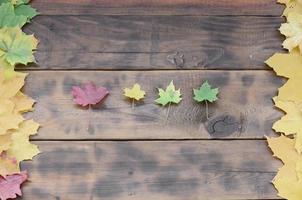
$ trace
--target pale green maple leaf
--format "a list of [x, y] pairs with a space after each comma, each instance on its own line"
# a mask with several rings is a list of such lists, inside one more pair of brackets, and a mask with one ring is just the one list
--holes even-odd
[[168, 104], [173, 103], [177, 104], [182, 100], [180, 90], [181, 89], [175, 90], [175, 87], [172, 80], [168, 86], [167, 86], [166, 90], [164, 90], [160, 88], [158, 89], [159, 91], [159, 98], [154, 101], [163, 106], [164, 106]]
[[15, 1], [17, 5], [23, 4], [27, 4], [31, 1], [29, 0], [12, 0], [10, 1]]
[[4, 28], [0, 29], [0, 63], [6, 62], [11, 65], [14, 66], [17, 64], [23, 64], [25, 65], [31, 62], [35, 62], [35, 60], [33, 54], [35, 49], [36, 49], [38, 42], [36, 38], [32, 35], [27, 35], [23, 33], [21, 29], [17, 27], [13, 28]]
[[8, 2], [13, 4], [14, 5], [28, 4], [30, 1], [31, 0], [0, 0], [0, 4], [4, 3], [8, 3]]
[[6, 80], [10, 79], [14, 77], [16, 73], [14, 70], [14, 66], [1, 59], [0, 60], [0, 73], [3, 68], [4, 72], [4, 77]]
[[[33, 8], [29, 5], [27, 5], [29, 2], [29, 0], [0, 0], [0, 5], [5, 4], [10, 4], [10, 9], [9, 11], [11, 16], [12, 14], [10, 13], [14, 13], [16, 17], [17, 16], [23, 16], [22, 20], [24, 20], [24, 16], [28, 20], [19, 26], [23, 26], [26, 22], [28, 22], [39, 13]], [[12, 27], [14, 26], [9, 26]]]
[[217, 96], [219, 92], [217, 88], [212, 89], [210, 84], [207, 81], [203, 83], [199, 89], [193, 89], [194, 95], [194, 100], [198, 101], [196, 102], [201, 102], [206, 101], [213, 102], [217, 100], [218, 99]]
[[7, 27], [17, 27], [15, 26], [22, 27], [27, 21], [27, 17], [22, 15], [18, 15], [16, 14], [14, 9], [15, 9], [12, 3], [4, 3], [0, 5], [0, 28]]
[[29, 5], [22, 4], [15, 7], [15, 14], [19, 16], [25, 16], [27, 18], [27, 22], [28, 22], [34, 17], [39, 14], [38, 13], [38, 12], [33, 8]]

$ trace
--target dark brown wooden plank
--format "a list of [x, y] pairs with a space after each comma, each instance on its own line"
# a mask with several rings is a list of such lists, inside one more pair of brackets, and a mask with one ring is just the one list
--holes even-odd
[[30, 182], [23, 187], [24, 193], [24, 200], [40, 199], [47, 200], [59, 199], [66, 200], [82, 199], [105, 200], [124, 200], [128, 199], [143, 200], [151, 200], [155, 199], [166, 200], [171, 200], [242, 199], [277, 199], [277, 194], [270, 182], [276, 174], [277, 169], [281, 166], [279, 161], [272, 157], [265, 141], [156, 141], [151, 142], [143, 141], [141, 142], [36, 142], [40, 147], [43, 153], [36, 157], [33, 162], [27, 162], [22, 165], [22, 169], [28, 169], [30, 176]]
[[[145, 195], [150, 198], [155, 197], [166, 199], [174, 199], [186, 197], [192, 199], [205, 196], [211, 199], [242, 199], [275, 198], [275, 191], [269, 182], [274, 175], [280, 163], [273, 159], [264, 141], [189, 141], [185, 142], [64, 142], [39, 142], [43, 152], [34, 162], [26, 163], [23, 168], [31, 171], [31, 182], [25, 189], [25, 199], [34, 199], [43, 194], [43, 198], [50, 199], [57, 196], [63, 199], [72, 199], [77, 195], [83, 195], [82, 199], [88, 199], [92, 196], [96, 199], [126, 199], [131, 191], [134, 199], [138, 199]], [[83, 192], [80, 188], [88, 190]], [[129, 188], [130, 184], [134, 187]]]
[[[158, 71], [140, 72], [118, 71], [62, 71], [58, 72], [48, 71], [30, 72], [25, 89], [25, 93], [37, 100], [36, 110], [27, 117], [33, 117], [43, 125], [39, 134], [35, 139], [144, 139], [197, 139], [220, 138], [261, 138], [265, 135], [273, 135], [272, 124], [281, 116], [281, 112], [274, 109], [271, 97], [276, 95], [277, 87], [281, 85], [281, 80], [268, 71]], [[89, 111], [75, 106], [72, 100], [71, 87], [88, 81], [93, 81], [98, 85], [106, 86], [111, 92], [104, 104]], [[220, 89], [220, 101], [209, 106], [210, 120], [206, 119], [205, 105], [198, 104], [192, 100], [192, 89], [198, 87], [205, 79]], [[178, 106], [172, 106], [167, 120], [167, 109], [155, 104], [154, 100], [159, 96], [156, 88], [165, 86], [173, 79], [176, 87], [181, 89], [183, 100]], [[137, 81], [147, 93], [146, 99], [136, 105], [134, 109], [131, 108], [131, 102], [127, 101], [122, 94], [123, 88], [132, 86]]]
[[25, 28], [26, 32], [33, 33], [41, 40], [37, 54], [38, 66], [33, 65], [29, 68], [40, 69], [133, 69], [137, 70], [148, 69], [268, 69], [263, 62], [274, 53], [281, 50], [281, 44], [283, 39], [277, 30], [283, 19], [278, 17], [224, 17], [202, 16], [198, 17], [178, 16], [41, 16], [35, 19], [33, 23]]
[[280, 16], [284, 8], [274, 0], [221, 0], [217, 1], [205, 0], [113, 0], [67, 0], [54, 0], [50, 1], [46, 0], [33, 0], [33, 6], [37, 8], [43, 15], [271, 15]]

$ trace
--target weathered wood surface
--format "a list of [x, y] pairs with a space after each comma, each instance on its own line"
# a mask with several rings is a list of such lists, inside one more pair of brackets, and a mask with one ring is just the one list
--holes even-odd
[[216, 1], [210, 0], [67, 0], [33, 0], [32, 3], [43, 15], [246, 15], [275, 16], [280, 16], [283, 10], [283, 6], [276, 4], [276, 0], [220, 0]]
[[[216, 71], [146, 71], [142, 72], [120, 71], [47, 71], [30, 72], [24, 92], [38, 101], [34, 112], [28, 114], [43, 125], [36, 139], [160, 139], [188, 139], [221, 138], [262, 138], [273, 133], [271, 129], [273, 123], [281, 116], [281, 112], [273, 108], [271, 97], [276, 96], [277, 88], [283, 83], [282, 79], [275, 77], [272, 71]], [[71, 92], [72, 86], [79, 85], [92, 80], [97, 85], [108, 87], [110, 94], [106, 99], [103, 104], [90, 110], [80, 108], [73, 103]], [[181, 91], [184, 100], [178, 105], [171, 108], [167, 118], [167, 109], [155, 104], [154, 100], [158, 97], [157, 87], [166, 87], [172, 79], [177, 88], [181, 87]], [[212, 85], [220, 88], [219, 100], [213, 104], [209, 105], [210, 120], [206, 119], [205, 105], [196, 103], [193, 99], [192, 89], [200, 86], [207, 79]], [[123, 88], [132, 86], [136, 82], [140, 83], [147, 95], [145, 100], [136, 104], [133, 110], [130, 103], [123, 95]]]
[[239, 17], [187, 16], [38, 16], [31, 25], [24, 28], [26, 32], [35, 34], [41, 41], [36, 55], [38, 64], [27, 67], [33, 69], [122, 69], [133, 70], [156, 69], [269, 69], [263, 62], [274, 53], [281, 50], [282, 37], [277, 30], [283, 20], [279, 17]]
[[[22, 199], [65, 200], [83, 199], [92, 200], [152, 200], [156, 199], [165, 200], [278, 199], [277, 193], [270, 183], [281, 163], [273, 158], [263, 138], [264, 135], [274, 135], [271, 125], [283, 114], [274, 108], [270, 98], [276, 95], [277, 89], [283, 81], [275, 76], [263, 63], [270, 56], [281, 49], [282, 38], [277, 30], [283, 20], [280, 16], [284, 7], [270, 0], [102, 0], [33, 0], [32, 4], [43, 14], [25, 28], [26, 32], [35, 34], [41, 41], [36, 55], [38, 64], [26, 67], [31, 70], [24, 92], [37, 100], [36, 111], [27, 115], [42, 124], [39, 134], [32, 139], [40, 146], [43, 153], [31, 162], [22, 163], [22, 169], [29, 171], [31, 181], [23, 187], [24, 195]], [[109, 88], [111, 93], [103, 104], [90, 110], [79, 108], [72, 102], [71, 87], [91, 80]], [[192, 100], [192, 88], [196, 88], [207, 78], [211, 84], [220, 88], [220, 101], [210, 106], [210, 120], [205, 119], [205, 105], [199, 105]], [[157, 96], [156, 88], [165, 86], [173, 79], [177, 88], [181, 86], [184, 100], [177, 106], [172, 106], [167, 119], [167, 109], [154, 104], [154, 100]], [[132, 109], [130, 102], [123, 98], [122, 89], [129, 86], [138, 81], [147, 92], [147, 98]], [[126, 140], [143, 140], [130, 142]]]
[[108, 142], [34, 142], [41, 146], [43, 153], [36, 157], [33, 162], [24, 163], [22, 168], [30, 170], [30, 181], [24, 188], [24, 200], [42, 199], [47, 200], [72, 200], [76, 199], [95, 200], [124, 200], [128, 199], [143, 200], [152, 200], [156, 199], [167, 200], [185, 200], [258, 199], [277, 199], [275, 188], [270, 183], [280, 165], [279, 161], [272, 159], [265, 141], [172, 141]]

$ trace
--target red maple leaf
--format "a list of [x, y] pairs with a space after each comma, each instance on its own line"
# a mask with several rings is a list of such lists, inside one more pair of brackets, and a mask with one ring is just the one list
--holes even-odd
[[109, 91], [104, 87], [97, 87], [91, 82], [84, 84], [83, 88], [75, 86], [72, 89], [72, 95], [73, 93], [75, 103], [82, 106], [93, 105], [97, 104], [109, 94]]
[[5, 200], [18, 197], [17, 196], [17, 195], [21, 196], [22, 194], [20, 187], [22, 183], [26, 181], [28, 177], [27, 172], [25, 171], [15, 174], [11, 175], [9, 175], [5, 177], [0, 176], [0, 198], [1, 200]]

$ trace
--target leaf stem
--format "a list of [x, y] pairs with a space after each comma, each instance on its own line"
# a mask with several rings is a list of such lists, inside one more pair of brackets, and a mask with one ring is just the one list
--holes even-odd
[[169, 113], [170, 112], [171, 102], [169, 102], [168, 106], [168, 110], [167, 111], [165, 125], [168, 121]]
[[134, 109], [134, 97], [132, 100], [132, 109]]
[[209, 114], [208, 107], [208, 103], [206, 99], [205, 103], [206, 107], [206, 115], [207, 121], [209, 118]]
[[88, 124], [87, 131], [89, 132], [90, 123], [91, 119], [91, 106], [89, 103], [88, 108]]

